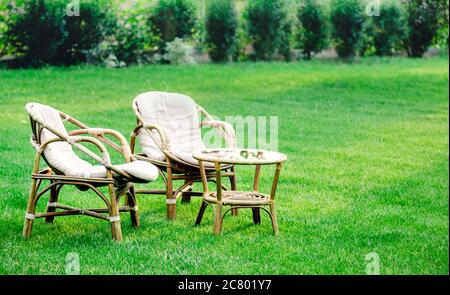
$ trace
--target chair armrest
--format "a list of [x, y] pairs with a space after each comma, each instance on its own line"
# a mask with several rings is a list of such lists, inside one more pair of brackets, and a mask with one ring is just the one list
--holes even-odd
[[207, 121], [203, 121], [200, 123], [201, 127], [207, 126], [208, 127], [215, 127], [218, 132], [226, 141], [228, 145], [228, 147], [232, 148], [236, 148], [236, 135], [232, 125], [227, 122], [223, 121], [216, 121], [209, 120]]
[[[40, 145], [36, 155], [34, 170], [36, 172], [39, 168], [39, 159], [48, 144], [55, 142], [66, 142], [70, 144], [84, 153], [88, 156], [96, 161], [105, 167], [109, 171], [113, 171], [116, 173], [129, 179], [133, 178], [127, 173], [123, 171], [112, 165], [109, 154], [107, 150], [103, 144], [98, 140], [94, 138], [90, 137], [80, 136], [69, 136], [66, 138], [54, 138], [47, 141]], [[79, 144], [81, 142], [85, 142], [90, 143], [94, 145], [99, 149], [102, 154], [102, 157], [100, 157], [96, 154], [84, 146]]]
[[[70, 144], [94, 160], [98, 162], [107, 168], [111, 168], [111, 162], [109, 154], [107, 150], [103, 144], [98, 140], [94, 138], [79, 136], [67, 136], [67, 138], [53, 138], [46, 141], [40, 145], [38, 151], [38, 155], [41, 155], [47, 146], [52, 143], [57, 142], [66, 142]], [[100, 157], [96, 154], [84, 146], [79, 144], [81, 142], [85, 142], [90, 143], [96, 146], [102, 154], [102, 157]]]
[[[124, 136], [120, 133], [116, 131], [111, 129], [97, 128], [89, 128], [85, 129], [81, 129], [75, 130], [69, 133], [69, 136], [79, 135], [84, 134], [93, 135], [119, 152], [125, 157], [126, 162], [130, 162], [133, 158], [130, 147], [127, 141]], [[115, 143], [108, 139], [104, 137], [105, 133], [113, 136], [120, 141], [120, 147]]]
[[[138, 133], [139, 129], [144, 128], [148, 130], [150, 136], [154, 142], [164, 154], [168, 149], [169, 142], [168, 138], [164, 130], [159, 126], [154, 124], [146, 123], [139, 123], [133, 131], [132, 134], [131, 146], [131, 150], [134, 151], [135, 138]], [[154, 136], [152, 131], [156, 131], [157, 132], [160, 139], [159, 143]]]

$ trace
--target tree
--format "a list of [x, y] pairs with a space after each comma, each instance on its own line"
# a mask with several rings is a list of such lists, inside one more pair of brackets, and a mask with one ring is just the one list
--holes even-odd
[[299, 43], [303, 53], [305, 54], [307, 59], [311, 59], [312, 52], [319, 52], [325, 47], [327, 35], [326, 30], [326, 24], [322, 8], [317, 3], [315, 0], [305, 0], [298, 10], [297, 17], [300, 24], [300, 28], [298, 38]]
[[371, 30], [373, 34], [373, 41], [375, 49], [375, 54], [379, 56], [390, 56], [401, 46], [406, 30], [406, 22], [399, 6], [395, 2], [385, 3], [380, 7], [380, 15], [375, 17], [375, 16], [371, 18], [373, 29]]
[[432, 43], [439, 29], [439, 21], [440, 9], [443, 0], [406, 0], [407, 10], [407, 17], [408, 29], [407, 36], [405, 40], [405, 47], [410, 57], [422, 57]]
[[361, 44], [362, 29], [364, 20], [362, 13], [362, 9], [358, 0], [334, 0], [332, 4], [331, 21], [332, 19], [333, 29], [332, 35], [338, 55], [343, 58], [351, 58], [355, 56], [358, 49], [360, 48]]
[[253, 41], [253, 45], [255, 53], [255, 58], [258, 60], [271, 60], [277, 49], [281, 48], [285, 55], [287, 50], [283, 46], [289, 39], [290, 28], [289, 24], [286, 20], [287, 16], [283, 0], [249, 0], [245, 15], [247, 22], [247, 32], [249, 36]]
[[228, 0], [213, 0], [208, 7], [206, 17], [206, 42], [209, 48], [209, 56], [213, 62], [221, 62], [228, 61], [235, 52], [236, 50], [236, 33], [238, 24], [235, 10], [233, 2]]
[[159, 47], [163, 49], [166, 43], [172, 41], [176, 38], [181, 38], [183, 39], [192, 36], [197, 22], [195, 7], [191, 0], [159, 0], [158, 3], [154, 9], [150, 18], [150, 23], [152, 27], [156, 32], [159, 37]]

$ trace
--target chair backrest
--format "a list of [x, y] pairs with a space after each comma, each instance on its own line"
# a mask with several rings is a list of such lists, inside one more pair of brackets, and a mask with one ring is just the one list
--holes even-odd
[[[181, 94], [161, 92], [147, 92], [136, 97], [134, 101], [134, 107], [138, 114], [138, 119], [140, 116], [141, 123], [154, 124], [159, 126], [165, 131], [168, 141], [168, 150], [187, 153], [191, 153], [205, 147], [201, 137], [199, 114], [196, 103], [190, 97]], [[164, 156], [150, 135], [148, 130], [141, 128], [138, 134], [142, 149], [146, 155], [155, 159], [163, 160]], [[155, 131], [154, 138], [159, 138]]]
[[[55, 138], [63, 138], [69, 136], [63, 122], [60, 112], [49, 106], [37, 103], [28, 103], [25, 108], [32, 121], [33, 139], [39, 144], [41, 144], [48, 140]], [[55, 142], [48, 145], [44, 151], [44, 158], [50, 167], [58, 173], [74, 176], [84, 176], [85, 171], [89, 170], [92, 165], [85, 161], [75, 154], [70, 144], [66, 142]]]

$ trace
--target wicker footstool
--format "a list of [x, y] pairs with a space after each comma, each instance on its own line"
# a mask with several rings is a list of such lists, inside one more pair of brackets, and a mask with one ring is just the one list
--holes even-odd
[[[203, 201], [196, 220], [196, 225], [200, 224], [205, 210], [208, 205], [212, 205], [215, 207], [214, 228], [214, 234], [220, 234], [222, 230], [222, 225], [224, 217], [230, 210], [241, 208], [251, 208], [253, 212], [253, 222], [258, 225], [261, 221], [260, 214], [260, 210], [267, 212], [271, 218], [274, 234], [278, 236], [278, 228], [275, 207], [275, 195], [282, 164], [288, 159], [285, 155], [281, 153], [269, 151], [248, 149], [209, 149], [193, 154], [194, 158], [198, 160], [203, 184]], [[255, 165], [255, 172], [253, 186], [253, 191], [224, 190], [221, 181], [222, 174], [221, 164], [242, 165]], [[276, 165], [275, 173], [270, 194], [265, 194], [258, 192], [260, 170], [262, 165]], [[205, 161], [215, 163], [215, 173], [216, 191], [209, 192], [204, 165]], [[223, 206], [230, 206], [223, 212]]]

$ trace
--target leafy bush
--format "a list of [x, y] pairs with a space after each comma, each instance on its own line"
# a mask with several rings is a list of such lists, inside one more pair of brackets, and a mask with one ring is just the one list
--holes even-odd
[[146, 12], [147, 8], [139, 5], [140, 4], [134, 4], [136, 5], [126, 10], [123, 10], [118, 13], [118, 24], [114, 34], [113, 51], [118, 60], [128, 64], [141, 64], [147, 62], [150, 58], [150, 56], [155, 49], [155, 37], [146, 25], [147, 19], [145, 12]]
[[8, 8], [6, 2], [4, 3], [3, 4], [0, 0], [0, 58], [8, 53], [8, 48], [7, 50], [8, 45], [6, 43], [5, 36], [7, 29], [7, 21], [9, 16], [8, 13]]
[[172, 42], [168, 42], [165, 47], [166, 51], [162, 58], [172, 64], [178, 65], [183, 64], [192, 64], [195, 62], [192, 56], [194, 50], [193, 47], [186, 43], [180, 38], [175, 38]]
[[326, 43], [327, 33], [326, 22], [322, 8], [315, 0], [305, 0], [298, 10], [297, 16], [300, 24], [300, 28], [298, 38], [299, 43], [303, 53], [307, 59], [311, 59], [312, 52], [319, 52], [325, 47]]
[[160, 0], [154, 9], [150, 18], [150, 24], [155, 33], [159, 38], [158, 46], [164, 50], [165, 44], [172, 41], [177, 37], [183, 39], [191, 37], [193, 35], [197, 20], [196, 17], [196, 12], [194, 4], [189, 0]]
[[283, 58], [284, 56], [285, 61], [291, 61], [291, 55], [292, 33], [292, 24], [288, 18], [286, 12], [282, 15], [281, 29], [280, 27], [280, 29], [279, 36], [277, 44], [278, 52]]
[[133, 5], [124, 7], [114, 12], [117, 23], [110, 28], [114, 29], [95, 47], [89, 51], [88, 58], [88, 62], [99, 65], [103, 65], [107, 67], [121, 67], [132, 64], [142, 64], [150, 62], [155, 49], [155, 37], [149, 29], [147, 25], [148, 21], [147, 13], [148, 9], [145, 2], [134, 2]]
[[438, 31], [439, 25], [439, 18], [440, 12], [439, 10], [441, 6], [440, 1], [432, 0], [406, 0], [407, 10], [408, 33], [405, 42], [405, 46], [409, 56], [414, 57], [421, 57], [432, 43]]
[[255, 58], [258, 60], [268, 60], [272, 59], [277, 49], [281, 48], [286, 54], [286, 48], [283, 49], [283, 42], [288, 42], [289, 38], [290, 28], [283, 0], [249, 0], [245, 14], [245, 16], [247, 23], [247, 32], [249, 36], [253, 41], [253, 45], [255, 53]]
[[338, 55], [343, 58], [350, 58], [354, 57], [357, 51], [361, 46], [362, 29], [364, 20], [363, 15], [363, 11], [358, 0], [334, 0], [332, 3], [331, 19], [333, 27], [332, 35]]
[[392, 2], [389, 4], [382, 4], [380, 11], [380, 16], [372, 18], [374, 29], [374, 46], [376, 50], [375, 54], [381, 56], [391, 56], [395, 51], [400, 48], [402, 40], [404, 39], [404, 33], [406, 29], [406, 23], [400, 7], [396, 3]]
[[233, 2], [228, 0], [213, 0], [208, 7], [206, 18], [206, 42], [209, 48], [209, 55], [212, 61], [217, 62], [221, 62], [228, 61], [235, 52], [236, 50], [236, 42], [237, 18]]
[[107, 12], [110, 10], [108, 1], [80, 1], [79, 15], [69, 16], [66, 12], [67, 2], [62, 0], [25, 0], [23, 6], [9, 6], [9, 15], [5, 37], [5, 42], [10, 46], [12, 54], [19, 58], [18, 66], [25, 67], [37, 67], [45, 64], [56, 65], [72, 65], [86, 61], [87, 52], [98, 44], [110, 31], [114, 23], [113, 17]]
[[444, 1], [440, 1], [439, 7], [439, 15], [438, 19], [439, 28], [436, 35], [434, 40], [433, 43], [440, 47], [447, 47], [448, 49], [449, 43], [449, 0], [442, 0]]
[[400, 49], [405, 36], [406, 26], [406, 21], [399, 5], [396, 2], [392, 1], [387, 3], [383, 3], [380, 8], [380, 12], [379, 16], [370, 17], [364, 30], [365, 31], [366, 53], [372, 53], [379, 56], [392, 56], [396, 50]]
[[[84, 0], [79, 2], [79, 16], [70, 16], [65, 13], [62, 25], [63, 36], [62, 41], [57, 50], [57, 54], [55, 62], [67, 65], [71, 65], [86, 62], [86, 53], [97, 45], [107, 36], [113, 34], [116, 27], [116, 22], [115, 15], [111, 13], [112, 9], [111, 3], [107, 0]], [[62, 1], [61, 4], [63, 10], [67, 1]]]
[[11, 53], [21, 60], [18, 66], [24, 66], [37, 67], [46, 64], [51, 64], [55, 63], [58, 50], [62, 42], [64, 34], [61, 26], [63, 15], [59, 9], [59, 5], [55, 5], [43, 0], [34, 0], [32, 1], [26, 1], [23, 8], [13, 5], [9, 6], [9, 17], [7, 23], [7, 29], [5, 35], [5, 41], [11, 48]]

